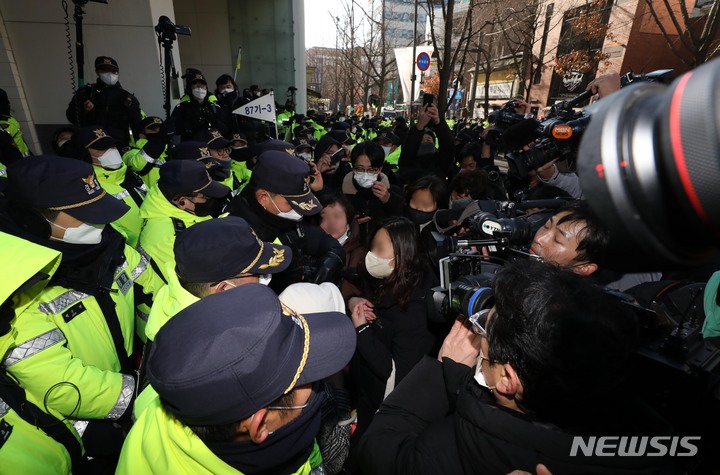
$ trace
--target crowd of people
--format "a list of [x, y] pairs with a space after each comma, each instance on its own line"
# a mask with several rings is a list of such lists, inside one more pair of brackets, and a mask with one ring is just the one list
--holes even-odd
[[[214, 92], [199, 69], [185, 71], [185, 95], [167, 120], [146, 114], [134, 96], [120, 86], [120, 65], [104, 55], [95, 59], [96, 81], [76, 91], [65, 113], [70, 124], [54, 133], [50, 154], [34, 155], [24, 143], [6, 97], [0, 96], [0, 162], [0, 251], [2, 258], [0, 333], [0, 473], [96, 473], [391, 474], [550, 473], [673, 473], [677, 469], [665, 458], [572, 457], [573, 436], [672, 434], [663, 417], [626, 389], [634, 377], [630, 362], [638, 348], [640, 327], [636, 315], [606, 288], [627, 291], [639, 284], [668, 278], [657, 272], [620, 275], [605, 265], [609, 234], [584, 199], [577, 175], [552, 159], [523, 177], [508, 178], [487, 136], [492, 125], [444, 120], [434, 104], [423, 104], [414, 120], [353, 117], [310, 111], [300, 114], [289, 100], [278, 115], [279, 138], [259, 121], [231, 113], [265, 92], [255, 85], [241, 92], [229, 74], [217, 78]], [[466, 230], [462, 212], [471, 202], [549, 200], [559, 203], [523, 245], [526, 256], [497, 270], [490, 305], [475, 315], [449, 315], [445, 321], [432, 320], [430, 295], [441, 283], [431, 244], [439, 231], [461, 236]], [[706, 337], [719, 335], [720, 319], [707, 318]], [[512, 105], [520, 114], [529, 112], [529, 104], [517, 99]], [[470, 251], [491, 257], [493, 248]], [[453, 219], [439, 223], [445, 209]], [[600, 80], [591, 89], [610, 87]]]

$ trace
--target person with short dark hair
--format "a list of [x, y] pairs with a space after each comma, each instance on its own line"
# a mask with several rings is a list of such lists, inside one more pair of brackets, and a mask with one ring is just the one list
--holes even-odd
[[[445, 180], [450, 170], [451, 161], [455, 156], [455, 144], [451, 129], [444, 120], [440, 118], [437, 107], [431, 104], [422, 106], [419, 112], [415, 127], [411, 127], [402, 148], [398, 161], [400, 179], [407, 183], [415, 180], [420, 177], [431, 174]], [[436, 136], [439, 149], [435, 148]]]
[[432, 220], [434, 213], [439, 209], [447, 209], [449, 204], [449, 200], [447, 188], [444, 181], [434, 176], [427, 175], [422, 177], [407, 185], [405, 188], [407, 211], [411, 220], [419, 226], [422, 231]]
[[631, 361], [637, 346], [638, 325], [635, 316], [617, 300], [575, 274], [540, 262], [518, 261], [503, 268], [493, 282], [495, 305], [474, 322], [459, 317], [442, 346], [437, 359], [424, 358], [384, 402], [361, 442], [360, 451], [364, 473], [383, 474], [493, 473], [504, 474], [519, 469], [534, 473], [537, 464], [542, 463], [553, 473], [655, 473], [668, 462], [658, 457], [598, 457], [572, 456], [573, 436], [632, 435], [664, 435], [669, 432], [662, 419], [637, 399], [629, 388]]
[[160, 397], [142, 413], [127, 436], [116, 474], [159, 473], [264, 473], [309, 474], [313, 470], [323, 473], [320, 451], [315, 439], [321, 424], [322, 394], [318, 392], [317, 382], [337, 372], [346, 365], [353, 353], [356, 338], [351, 323], [339, 312], [300, 314], [283, 305], [271, 290], [260, 284], [247, 284], [234, 289], [209, 296], [184, 309], [160, 329], [148, 355], [147, 378]]
[[119, 66], [115, 59], [105, 56], [100, 56], [95, 59], [95, 70], [98, 77], [97, 81], [86, 85], [76, 91], [66, 109], [66, 117], [69, 122], [79, 127], [83, 127], [98, 124], [103, 126], [110, 136], [114, 137], [119, 143], [120, 149], [130, 144], [130, 129], [134, 133], [138, 130], [142, 117], [140, 104], [134, 95], [122, 88], [118, 81], [119, 73]]
[[588, 276], [596, 272], [602, 264], [608, 246], [609, 236], [607, 231], [585, 201], [576, 200], [568, 203], [557, 210], [551, 218], [535, 234], [529, 252], [542, 258], [546, 262], [566, 268], [579, 275]]
[[343, 180], [342, 191], [352, 205], [355, 211], [359, 215], [360, 233], [360, 238], [363, 243], [371, 231], [376, 228], [383, 219], [390, 216], [397, 216], [402, 215], [405, 207], [399, 191], [392, 187], [388, 178], [382, 171], [385, 158], [383, 149], [377, 142], [363, 142], [354, 147], [350, 157], [352, 168], [352, 173], [348, 173]]

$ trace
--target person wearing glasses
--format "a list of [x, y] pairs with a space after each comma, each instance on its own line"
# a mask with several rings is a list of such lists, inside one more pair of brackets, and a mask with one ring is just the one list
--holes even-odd
[[206, 297], [184, 309], [160, 328], [148, 356], [147, 373], [150, 383], [159, 395], [137, 420], [126, 439], [117, 469], [116, 474], [245, 473], [302, 474], [325, 473], [319, 447], [315, 440], [321, 421], [323, 398], [316, 383], [340, 370], [349, 362], [355, 347], [356, 338], [351, 322], [340, 312], [301, 314], [282, 304], [272, 290], [260, 284], [251, 283]]
[[494, 305], [490, 311], [474, 315], [473, 320], [458, 318], [442, 346], [437, 359], [425, 357], [384, 401], [359, 446], [364, 474], [507, 474], [517, 469], [532, 473], [578, 474], [657, 473], [660, 467], [668, 468], [668, 460], [661, 457], [589, 457], [579, 452], [572, 457], [573, 436], [583, 437], [620, 435], [667, 435], [667, 428], [661, 419], [633, 395], [631, 363], [637, 346], [638, 324], [634, 314], [613, 297], [578, 274], [548, 264], [531, 261], [517, 261], [500, 270], [493, 283]]
[[233, 150], [232, 146], [233, 142], [225, 138], [217, 128], [211, 128], [201, 132], [198, 136], [198, 140], [206, 143], [210, 157], [209, 162], [213, 163], [212, 171], [214, 172], [213, 178], [233, 190], [233, 196], [237, 193], [239, 189], [243, 184], [242, 176], [238, 177], [235, 172], [231, 167], [232, 164], [230, 155]]
[[381, 171], [385, 160], [385, 153], [381, 145], [375, 142], [362, 142], [353, 148], [350, 158], [352, 173], [347, 174], [343, 180], [342, 187], [342, 192], [349, 200], [357, 215], [359, 230], [360, 241], [364, 243], [368, 235], [372, 233], [384, 218], [404, 214], [405, 205], [401, 192], [391, 187], [388, 177]]

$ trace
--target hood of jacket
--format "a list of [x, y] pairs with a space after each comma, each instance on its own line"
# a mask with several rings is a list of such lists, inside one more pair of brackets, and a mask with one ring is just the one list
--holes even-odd
[[39, 245], [4, 232], [0, 232], [0, 260], [7, 272], [0, 281], [0, 303], [4, 302], [20, 289], [21, 296], [15, 298], [15, 307], [16, 315], [20, 313], [38, 297], [60, 265], [62, 255], [60, 251]]

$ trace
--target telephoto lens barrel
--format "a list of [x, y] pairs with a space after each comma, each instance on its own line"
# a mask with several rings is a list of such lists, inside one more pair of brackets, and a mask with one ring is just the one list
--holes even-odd
[[578, 155], [578, 172], [583, 190], [590, 205], [610, 231], [610, 265], [617, 270], [650, 270], [680, 268], [700, 265], [717, 256], [720, 242], [720, 87], [720, 59], [716, 59], [679, 77], [668, 87], [651, 83], [633, 84], [591, 106], [592, 119], [583, 136]]

